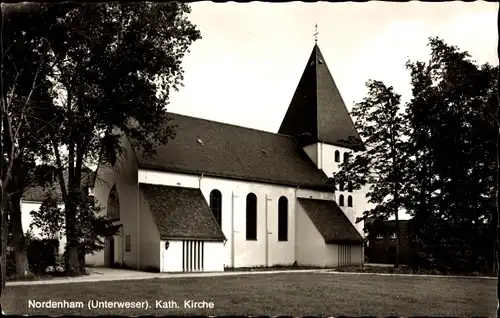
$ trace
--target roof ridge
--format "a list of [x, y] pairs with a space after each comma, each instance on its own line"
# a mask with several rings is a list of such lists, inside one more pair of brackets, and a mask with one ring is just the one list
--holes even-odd
[[276, 133], [268, 131], [258, 129], [250, 127], [242, 126], [234, 124], [228, 123], [223, 122], [210, 119], [203, 118], [189, 115], [182, 114], [171, 112], [167, 112], [168, 114], [172, 114], [172, 115], [185, 117], [198, 120], [201, 120], [218, 124], [240, 128], [269, 134], [286, 137], [294, 139], [294, 137], [290, 135], [280, 133]]

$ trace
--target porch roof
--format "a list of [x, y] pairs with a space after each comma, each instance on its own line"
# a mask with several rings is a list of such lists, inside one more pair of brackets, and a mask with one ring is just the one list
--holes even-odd
[[215, 241], [223, 241], [226, 239], [220, 227], [212, 213], [209, 206], [200, 189], [147, 184], [141, 183], [139, 186], [141, 193], [143, 194], [154, 221], [159, 231], [162, 240], [175, 239]]
[[314, 199], [298, 198], [299, 203], [304, 209], [307, 214], [312, 221], [314, 225], [323, 237], [327, 244], [354, 244], [358, 245], [363, 243], [363, 238], [338, 205], [335, 201], [327, 200], [318, 200]]

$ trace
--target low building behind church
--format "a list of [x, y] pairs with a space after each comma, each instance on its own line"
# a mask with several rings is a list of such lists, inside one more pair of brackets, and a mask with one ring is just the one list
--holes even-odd
[[131, 136], [123, 135], [121, 142], [126, 152], [111, 166], [99, 165], [95, 186], [95, 198], [115, 224], [121, 226], [120, 231], [107, 242], [105, 251], [87, 256], [87, 264], [111, 266], [119, 265], [140, 270], [154, 270], [164, 272], [203, 271], [222, 271], [226, 268], [284, 265], [292, 264], [331, 267], [362, 264], [364, 259], [363, 223], [354, 223], [368, 207], [365, 196], [366, 189], [353, 191], [351, 184], [333, 185], [329, 180], [343, 159], [365, 149], [319, 49], [315, 45], [278, 133], [273, 133], [182, 115], [170, 113], [171, 124], [176, 125], [176, 138], [163, 145], [158, 146], [154, 157], [145, 157]]
[[[64, 211], [64, 206], [60, 186], [56, 177], [53, 177], [54, 182], [51, 184], [47, 184], [44, 186], [36, 184], [31, 186], [23, 193], [20, 204], [21, 208], [21, 223], [24, 234], [29, 231], [37, 238], [54, 239], [58, 241], [59, 248], [57, 252], [58, 256], [62, 256], [65, 250], [66, 242], [66, 236], [62, 233], [43, 233], [37, 226], [32, 226], [33, 220], [31, 213], [33, 211], [38, 211], [44, 201], [49, 195], [54, 198], [59, 202], [58, 206], [61, 211]], [[93, 198], [95, 177], [95, 173], [88, 169], [83, 170], [82, 185], [83, 191]], [[63, 172], [63, 176], [67, 184], [67, 171]]]

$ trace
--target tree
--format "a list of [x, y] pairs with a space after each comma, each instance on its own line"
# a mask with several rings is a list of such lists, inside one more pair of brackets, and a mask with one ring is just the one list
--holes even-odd
[[341, 164], [341, 170], [333, 176], [337, 184], [352, 182], [354, 189], [358, 189], [367, 184], [371, 185], [367, 194], [369, 202], [377, 204], [375, 208], [365, 212], [362, 219], [365, 220], [371, 218], [386, 219], [391, 216], [395, 216], [396, 222], [396, 233], [397, 237], [395, 267], [399, 267], [400, 234], [398, 213], [402, 207], [402, 191], [405, 179], [405, 142], [402, 138], [406, 130], [406, 123], [400, 111], [400, 95], [394, 92], [392, 87], [386, 87], [381, 81], [368, 81], [367, 86], [369, 91], [367, 96], [364, 100], [353, 107], [352, 114], [355, 119], [355, 125], [366, 146], [367, 150], [349, 158], [346, 162]]
[[[493, 136], [498, 127], [495, 117], [497, 84], [496, 79], [498, 68], [487, 64], [478, 67], [469, 55], [437, 38], [431, 38], [429, 42], [431, 49], [431, 56], [428, 63], [418, 62], [408, 62], [407, 66], [411, 72], [413, 96], [407, 107], [405, 116], [409, 122], [408, 158], [409, 172], [406, 185], [408, 195], [405, 201], [406, 210], [414, 216], [410, 228], [413, 239], [421, 251], [425, 251], [423, 257], [431, 260], [443, 270], [471, 271], [480, 267], [478, 260], [484, 263], [494, 254], [492, 245], [488, 256], [486, 251], [479, 254], [489, 242], [493, 242], [492, 231], [495, 215], [493, 202], [495, 194], [494, 172], [497, 168], [496, 163], [496, 142]], [[489, 240], [484, 237], [485, 233], [491, 233]], [[493, 260], [487, 262], [491, 265]]]
[[[37, 29], [29, 22], [37, 24], [36, 14], [40, 9], [40, 5], [8, 5], [2, 4], [1, 53], [1, 97], [0, 118], [1, 132], [0, 153], [2, 232], [2, 242], [7, 242], [8, 230], [7, 225], [8, 214], [14, 207], [13, 203], [17, 194], [20, 168], [26, 167], [26, 154], [32, 151], [40, 144], [41, 138], [39, 132], [49, 123], [38, 121], [39, 115], [47, 110], [46, 103], [48, 97], [44, 88], [46, 84], [45, 75], [51, 67], [51, 61], [45, 54], [47, 47], [47, 43], [44, 38], [34, 36], [33, 31]], [[16, 259], [19, 265], [18, 271], [24, 272], [27, 267], [26, 256], [22, 249], [20, 222], [19, 214], [13, 214], [12, 219], [12, 227], [16, 233], [12, 240], [17, 248], [16, 253]], [[5, 284], [5, 276], [6, 244], [2, 244], [1, 265], [2, 289]]]
[[[171, 128], [164, 125], [168, 120], [166, 107], [170, 89], [177, 89], [182, 79], [181, 60], [192, 41], [199, 39], [201, 35], [187, 19], [190, 8], [185, 4], [171, 2], [134, 4], [125, 3], [87, 4], [68, 4], [51, 6], [55, 17], [49, 21], [51, 56], [59, 57], [50, 78], [58, 97], [54, 101], [54, 112], [63, 118], [61, 124], [52, 131], [52, 144], [56, 165], [59, 170], [59, 182], [65, 207], [65, 228], [67, 237], [68, 273], [79, 274], [79, 257], [76, 218], [81, 190], [82, 167], [95, 163], [104, 142], [108, 152], [119, 154], [122, 150], [119, 143], [120, 136], [125, 133], [137, 140], [147, 153], [152, 154], [156, 143], [166, 143], [173, 135]], [[68, 172], [68, 180], [66, 185], [62, 172], [65, 168]], [[67, 14], [60, 16], [61, 6], [67, 8]], [[60, 151], [63, 146], [67, 151], [67, 157]]]

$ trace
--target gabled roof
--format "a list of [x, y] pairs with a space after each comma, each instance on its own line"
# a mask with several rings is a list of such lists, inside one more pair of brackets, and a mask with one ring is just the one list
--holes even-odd
[[349, 148], [362, 150], [364, 146], [361, 140], [332, 76], [317, 44], [314, 47], [286, 114], [279, 130], [279, 133], [293, 136], [297, 138], [305, 133], [309, 135], [309, 143], [316, 142], [320, 142]]
[[[394, 220], [387, 220], [383, 221], [377, 220], [373, 221], [373, 220], [368, 221], [370, 222], [365, 222], [365, 226], [370, 234], [380, 234], [391, 233], [396, 231], [396, 221]], [[400, 231], [404, 231], [408, 228], [408, 224], [409, 220], [399, 220], [399, 223]]]
[[[46, 198], [49, 193], [56, 198], [62, 202], [62, 195], [58, 177], [55, 177], [54, 181], [50, 184], [47, 184], [44, 186], [36, 184], [25, 190], [22, 197], [23, 201], [38, 202], [43, 202]], [[82, 186], [90, 188], [90, 187], [94, 187], [95, 177], [96, 173], [87, 169], [82, 172]], [[68, 172], [65, 170], [63, 173], [63, 177], [67, 185], [68, 176]]]
[[362, 237], [335, 201], [327, 200], [318, 200], [314, 199], [298, 198], [298, 202], [303, 208], [317, 229], [323, 237], [327, 244], [363, 244], [363, 239]]
[[220, 177], [267, 183], [277, 184], [305, 188], [315, 188], [333, 192], [333, 187], [327, 184], [328, 179], [322, 171], [318, 169], [293, 137], [192, 117], [170, 113], [169, 125], [175, 125], [176, 137], [165, 144], [156, 147], [156, 154], [151, 158], [145, 157], [136, 146], [136, 152], [140, 168]]
[[139, 187], [146, 200], [147, 204], [159, 231], [162, 240], [175, 239], [190, 239], [205, 240], [222, 241], [226, 239], [211, 210], [200, 189], [193, 188], [173, 187], [160, 185], [144, 184], [140, 183]]

